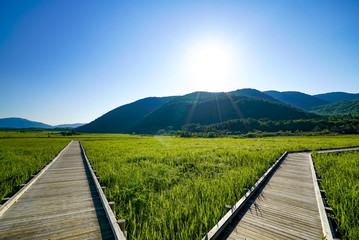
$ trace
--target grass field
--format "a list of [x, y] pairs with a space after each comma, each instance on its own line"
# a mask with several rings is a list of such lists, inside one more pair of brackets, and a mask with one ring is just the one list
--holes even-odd
[[47, 133], [0, 133], [0, 196], [5, 196], [17, 190], [19, 185], [27, 181], [30, 177], [44, 166], [72, 139], [81, 139], [94, 168], [101, 178], [101, 184], [105, 186], [108, 199], [116, 202], [116, 211], [119, 218], [126, 218], [129, 239], [201, 239], [226, 212], [225, 205], [233, 205], [244, 193], [284, 151], [351, 146], [359, 145], [359, 136], [287, 137], [260, 138], [250, 139], [219, 138], [213, 139], [198, 138], [152, 137], [107, 134], [95, 135], [83, 135], [64, 137], [53, 135], [49, 138]]
[[63, 136], [59, 133], [27, 132], [0, 132], [0, 200], [5, 197], [11, 195], [19, 189], [19, 185], [27, 182], [30, 178], [30, 176], [36, 173], [40, 170], [49, 162], [73, 139], [88, 140], [119, 139], [138, 138], [138, 136], [134, 136], [117, 134], [85, 134], [70, 136]]
[[284, 151], [338, 147], [359, 145], [359, 136], [337, 136], [335, 137], [285, 137], [246, 139], [221, 138], [217, 139], [203, 139], [164, 137], [149, 137], [145, 139], [125, 139], [114, 141], [84, 141], [83, 144], [94, 167], [101, 179], [101, 184], [106, 186], [106, 196], [117, 203], [116, 210], [119, 218], [126, 218], [128, 225], [129, 239], [201, 239], [217, 222], [226, 213], [225, 204], [233, 205], [244, 193], [244, 188], [249, 188]]
[[0, 139], [0, 199], [10, 194], [11, 195], [14, 191], [18, 190], [19, 185], [27, 182], [31, 176], [31, 175], [36, 173], [41, 169], [49, 162], [69, 143], [69, 139], [57, 139], [35, 138], [18, 138], [14, 139]]
[[329, 204], [333, 209], [334, 214], [330, 215], [334, 220], [343, 239], [359, 239], [359, 152], [355, 152], [346, 152], [337, 154], [333, 153], [327, 154], [314, 154], [313, 157], [318, 175], [322, 178], [321, 185], [326, 194], [326, 198]]

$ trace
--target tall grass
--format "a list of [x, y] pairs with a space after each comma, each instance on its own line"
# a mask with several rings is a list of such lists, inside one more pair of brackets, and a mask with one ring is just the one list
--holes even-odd
[[359, 239], [359, 152], [345, 152], [337, 154], [333, 153], [327, 154], [315, 154], [313, 157], [318, 175], [322, 178], [321, 185], [326, 194], [325, 193], [327, 201], [332, 208], [334, 214], [330, 215], [334, 220], [343, 239]]
[[[18, 190], [19, 185], [25, 183], [30, 177], [41, 169], [57, 155], [69, 142], [69, 140], [63, 139], [48, 139], [27, 138], [23, 139], [0, 139], [0, 199], [12, 194]], [[22, 134], [18, 134], [18, 136], [23, 136]]]
[[[116, 211], [119, 218], [126, 218], [128, 225], [129, 239], [201, 239], [218, 221], [226, 212], [225, 205], [233, 205], [244, 193], [244, 188], [249, 188], [284, 151], [350, 146], [359, 145], [359, 136], [285, 137], [246, 139], [232, 139], [228, 138], [214, 139], [190, 139], [170, 137], [143, 137], [123, 135], [78, 135], [71, 138], [83, 139], [84, 146], [91, 161], [101, 180], [102, 185], [106, 186], [106, 194], [109, 199], [116, 201]], [[69, 142], [69, 138], [47, 138], [47, 133], [34, 136], [21, 133], [7, 133], [0, 136], [0, 198], [15, 192], [20, 184], [26, 182], [30, 176], [38, 171], [54, 158], [59, 151]]]
[[114, 141], [87, 141], [83, 143], [91, 162], [101, 179], [101, 183], [106, 186], [106, 194], [109, 199], [116, 201], [116, 210], [119, 218], [126, 218], [128, 225], [129, 239], [201, 239], [218, 221], [226, 212], [225, 205], [233, 205], [244, 193], [244, 188], [249, 188], [284, 151], [335, 147], [359, 145], [359, 136], [340, 136], [338, 137], [284, 137], [253, 139], [188, 139], [169, 137], [149, 137], [145, 139], [125, 139]]

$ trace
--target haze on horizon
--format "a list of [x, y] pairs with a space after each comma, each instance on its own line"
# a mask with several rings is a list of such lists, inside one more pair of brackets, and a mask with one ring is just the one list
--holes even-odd
[[359, 93], [359, 2], [354, 0], [323, 0], [225, 1], [108, 1], [32, 0], [28, 1], [4, 0], [0, 2], [0, 118], [19, 117], [54, 125], [66, 123], [89, 122], [118, 106], [149, 96], [162, 96], [179, 95], [197, 91], [229, 91], [242, 88], [254, 88], [260, 90], [299, 91], [310, 94], [340, 91]]

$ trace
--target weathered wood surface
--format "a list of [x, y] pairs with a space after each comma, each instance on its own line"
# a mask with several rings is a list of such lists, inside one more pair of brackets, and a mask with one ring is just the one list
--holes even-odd
[[277, 170], [265, 185], [264, 184], [253, 199], [246, 204], [220, 235], [217, 239], [230, 239], [234, 240], [241, 239], [287, 239], [322, 239], [323, 234], [316, 196], [314, 187], [314, 183], [311, 171], [310, 156], [309, 152], [291, 153], [287, 155]]
[[93, 180], [82, 156], [79, 142], [73, 141], [54, 163], [49, 167], [23, 195], [0, 216], [0, 239], [115, 239]]
[[352, 151], [359, 151], [359, 147], [350, 147], [352, 148], [348, 148], [334, 149], [322, 150], [318, 150], [317, 153], [335, 153], [339, 152]]

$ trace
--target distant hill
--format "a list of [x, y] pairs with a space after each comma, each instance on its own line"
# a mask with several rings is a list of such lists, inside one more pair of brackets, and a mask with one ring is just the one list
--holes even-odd
[[39, 122], [31, 121], [26, 119], [20, 118], [4, 118], [0, 119], [0, 128], [53, 128], [53, 126], [49, 125]]
[[275, 98], [267, 94], [255, 89], [247, 88], [243, 88], [245, 89], [240, 89], [230, 92], [231, 93], [245, 96], [249, 97], [253, 97], [262, 99], [272, 101], [278, 102], [279, 101]]
[[[78, 132], [102, 132], [113, 133], [117, 132], [128, 133], [132, 132], [141, 133], [154, 133], [161, 129], [171, 129], [176, 130], [187, 124], [193, 123], [204, 124], [202, 125], [217, 123], [233, 119], [250, 118], [260, 119], [264, 118], [272, 120], [305, 119], [317, 117], [317, 115], [300, 110], [277, 102], [269, 101], [258, 98], [248, 97], [232, 93], [219, 93], [195, 92], [183, 96], [160, 99], [157, 98], [143, 99], [131, 104], [125, 105], [109, 112], [87, 125], [77, 128]], [[150, 109], [143, 110], [144, 105], [153, 107]], [[155, 100], [157, 108], [153, 106]]]
[[323, 100], [316, 97], [317, 96], [312, 96], [304, 93], [292, 91], [278, 92], [280, 91], [264, 91], [264, 93], [272, 97], [281, 102], [292, 106], [303, 110], [310, 110], [314, 107], [326, 104], [329, 102], [324, 100]]
[[119, 107], [107, 113], [86, 125], [77, 128], [77, 131], [81, 132], [90, 133], [121, 133], [130, 132], [130, 130], [138, 121], [142, 120], [145, 116], [149, 114], [176, 97], [148, 97]]
[[0, 128], [49, 128], [47, 129], [54, 128], [62, 128], [60, 129], [69, 128], [76, 128], [80, 126], [85, 125], [84, 123], [67, 124], [63, 124], [54, 126], [39, 122], [32, 121], [27, 119], [19, 118], [4, 118], [0, 119]]
[[332, 103], [320, 106], [313, 108], [312, 112], [319, 114], [325, 115], [350, 116], [348, 115], [359, 117], [359, 100], [352, 100], [350, 101], [346, 101], [334, 103]]
[[314, 95], [315, 97], [325, 101], [329, 103], [339, 102], [343, 101], [354, 100], [359, 99], [359, 94], [348, 93], [342, 92], [329, 92], [331, 93], [326, 93], [322, 94]]
[[76, 128], [84, 125], [87, 123], [76, 123], [72, 124], [63, 124], [54, 126], [52, 127], [59, 128]]

